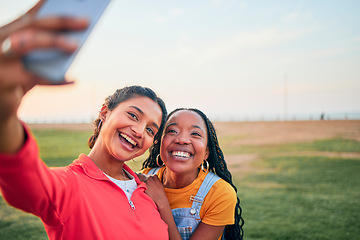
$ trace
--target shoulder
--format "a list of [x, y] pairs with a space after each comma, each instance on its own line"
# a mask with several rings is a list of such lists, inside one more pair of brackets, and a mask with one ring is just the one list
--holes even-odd
[[160, 177], [164, 171], [165, 169], [165, 167], [159, 167], [155, 168], [146, 168], [140, 171], [140, 173], [145, 174], [152, 174], [152, 175], [154, 174]]
[[214, 182], [210, 190], [209, 189], [209, 193], [214, 193], [219, 196], [226, 195], [232, 196], [236, 198], [236, 193], [233, 187], [227, 182], [214, 173], [212, 172], [206, 172], [204, 173], [200, 171], [200, 173], [198, 177], [201, 181], [202, 182], [204, 182], [205, 178], [209, 178], [209, 182], [212, 181]]
[[216, 181], [210, 190], [209, 193], [210, 194], [221, 197], [225, 197], [230, 200], [231, 199], [235, 199], [236, 201], [237, 195], [234, 188], [227, 182], [224, 180], [220, 178], [220, 179]]
[[200, 216], [203, 222], [209, 225], [219, 226], [233, 224], [234, 220], [235, 209], [237, 201], [237, 195], [233, 187], [228, 183], [224, 180], [220, 178], [212, 186], [204, 200], [203, 207], [200, 212]]
[[147, 168], [140, 170], [138, 173], [148, 174], [149, 172], [152, 168]]
[[205, 183], [208, 187], [211, 186], [205, 198], [205, 201], [210, 202], [228, 202], [231, 204], [233, 204], [237, 202], [237, 194], [234, 189], [229, 183], [222, 179], [217, 175], [211, 172], [205, 172], [205, 173], [200, 171], [198, 178], [203, 186], [205, 179], [208, 179]]

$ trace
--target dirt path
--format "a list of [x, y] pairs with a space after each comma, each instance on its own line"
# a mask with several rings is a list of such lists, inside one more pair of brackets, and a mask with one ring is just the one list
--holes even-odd
[[[360, 120], [341, 121], [297, 121], [275, 122], [238, 122], [226, 123], [220, 122], [214, 124], [218, 134], [219, 139], [234, 136], [235, 140], [228, 144], [232, 147], [240, 147], [244, 145], [258, 145], [277, 144], [299, 142], [307, 142], [324, 139], [335, 138], [339, 138], [352, 139], [360, 141]], [[272, 171], [272, 169], [261, 169], [252, 164], [261, 159], [259, 155], [255, 154], [241, 154], [231, 155], [227, 154], [225, 158], [229, 168], [232, 173], [238, 176], [244, 176], [249, 173], [262, 173]], [[360, 158], [360, 153], [347, 153], [325, 152], [306, 151], [304, 152], [290, 152], [276, 153], [277, 156], [319, 156], [343, 158]]]
[[[230, 136], [240, 136], [241, 139], [234, 144], [245, 145], [253, 145], [273, 143], [298, 142], [303, 142], [329, 138], [340, 137], [360, 141], [360, 120], [350, 120], [326, 121], [287, 121], [265, 122], [215, 122], [214, 124], [219, 138]], [[83, 130], [93, 130], [93, 123], [89, 123], [87, 124], [33, 124], [29, 126], [33, 129], [49, 129], [53, 128], [58, 129]]]
[[214, 124], [218, 134], [219, 138], [229, 136], [241, 136], [241, 138], [232, 144], [237, 145], [256, 145], [276, 143], [299, 142], [307, 142], [322, 139], [333, 138], [337, 137], [341, 138], [352, 139], [360, 141], [360, 120], [343, 120], [339, 121], [289, 121], [267, 122], [217, 122]]
[[[230, 147], [239, 147], [243, 145], [253, 145], [278, 144], [296, 142], [308, 142], [316, 140], [334, 138], [339, 138], [352, 139], [360, 141], [360, 120], [350, 120], [326, 121], [289, 121], [267, 122], [216, 122], [214, 123], [219, 139], [226, 138], [232, 138], [236, 139], [230, 143]], [[240, 154], [236, 155], [225, 155], [230, 170], [236, 174], [242, 175], [251, 172], [258, 172], [271, 171], [271, 169], [261, 169], [254, 167], [253, 162], [257, 161], [261, 158], [256, 154]], [[29, 126], [33, 129], [38, 129], [51, 128], [77, 130], [93, 130], [93, 124], [38, 124]], [[351, 157], [360, 158], [360, 154], [356, 153], [313, 152], [292, 152], [280, 153], [284, 156], [289, 155], [305, 155], [347, 158]]]
[[[234, 176], [234, 174], [239, 177], [243, 177], [250, 173], [260, 173], [273, 172], [273, 169], [256, 167], [253, 163], [262, 159], [258, 154], [235, 154], [233, 155], [225, 155], [225, 159], [228, 165], [228, 168], [231, 172]], [[347, 159], [351, 158], [356, 159], [360, 159], [360, 153], [324, 152], [308, 151], [303, 152], [291, 152], [277, 153], [272, 156], [320, 156], [334, 158]]]

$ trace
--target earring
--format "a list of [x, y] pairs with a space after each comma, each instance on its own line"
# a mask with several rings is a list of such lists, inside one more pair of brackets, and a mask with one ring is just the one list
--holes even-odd
[[206, 170], [209, 171], [209, 164], [207, 160], [205, 159], [203, 163], [201, 164], [201, 168], [204, 173], [205, 171], [205, 167], [204, 166], [206, 163]]
[[164, 163], [163, 161], [161, 166], [159, 163], [159, 159], [160, 155], [159, 153], [156, 158], [156, 162], [159, 167], [163, 166], [164, 164]]

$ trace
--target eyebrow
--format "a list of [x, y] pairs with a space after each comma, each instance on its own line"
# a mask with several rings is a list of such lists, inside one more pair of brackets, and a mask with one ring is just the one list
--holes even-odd
[[203, 131], [204, 132], [205, 132], [200, 126], [196, 125], [192, 125], [193, 128], [197, 128]]
[[[128, 106], [135, 109], [141, 114], [144, 115], [144, 113], [141, 109], [136, 106]], [[159, 129], [159, 127], [154, 121], [152, 124], [155, 128]]]
[[141, 114], [145, 114], [144, 113], [141, 109], [136, 106], [129, 106], [135, 109], [141, 113]]
[[[192, 125], [191, 127], [193, 128], [197, 128], [203, 131], [204, 132], [205, 132], [200, 126], [196, 125]], [[165, 128], [167, 128], [171, 126], [175, 126], [179, 124], [177, 123], [172, 123], [168, 124]]]
[[167, 125], [166, 124], [165, 129], [166, 129], [171, 126], [178, 125], [177, 123], [171, 123]]

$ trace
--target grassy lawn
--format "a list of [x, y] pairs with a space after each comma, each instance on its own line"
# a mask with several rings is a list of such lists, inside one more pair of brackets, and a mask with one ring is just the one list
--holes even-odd
[[321, 157], [274, 157], [263, 160], [262, 167], [271, 168], [273, 172], [259, 175], [251, 175], [236, 182], [239, 187], [244, 211], [246, 239], [333, 239], [357, 239], [360, 233], [360, 224], [359, 220], [360, 204], [358, 200], [360, 196], [360, 179], [359, 175], [360, 169], [360, 159], [341, 159]]
[[[235, 177], [235, 182], [238, 187], [245, 220], [245, 239], [360, 239], [360, 201], [357, 201], [360, 197], [360, 157], [351, 158], [337, 157], [339, 153], [360, 153], [360, 143], [353, 140], [336, 138], [304, 143], [258, 146], [247, 146], [231, 150], [232, 153], [240, 154], [251, 153], [259, 153], [260, 161], [253, 163], [253, 167], [262, 170], [258, 173], [254, 172], [242, 177]], [[322, 156], [317, 156], [322, 152], [327, 153]]]
[[[244, 175], [233, 173], [235, 183], [238, 188], [245, 224], [245, 239], [360, 239], [360, 157], [339, 157], [336, 153], [360, 153], [360, 142], [339, 138], [303, 143], [274, 145], [230, 147], [226, 144], [237, 137], [233, 136], [228, 139], [220, 139], [226, 155], [251, 153], [258, 154], [259, 159], [251, 164], [253, 169], [259, 169], [263, 171], [251, 171]], [[38, 140], [42, 157], [49, 166], [63, 166], [72, 162], [81, 152], [86, 153], [90, 152], [86, 144], [90, 131], [40, 130], [36, 130], [34, 133]], [[45, 232], [40, 220], [33, 216], [11, 208], [0, 197], [0, 239], [47, 239]], [[128, 164], [136, 170], [141, 166], [141, 159]], [[317, 154], [312, 155], [311, 152], [335, 153], [321, 155]]]

